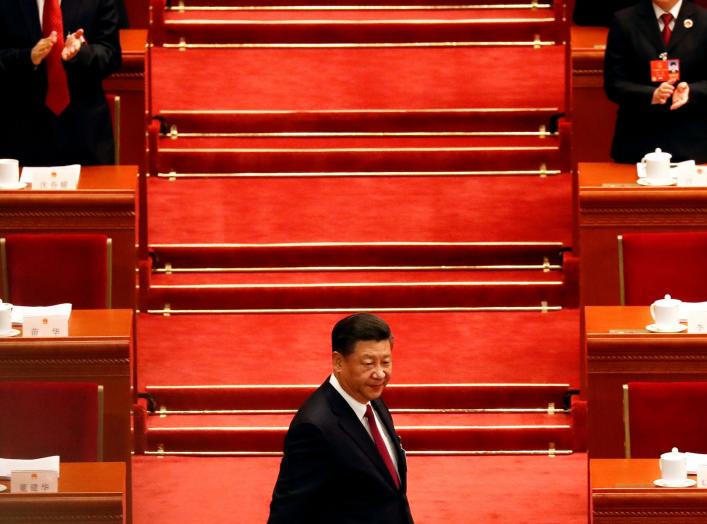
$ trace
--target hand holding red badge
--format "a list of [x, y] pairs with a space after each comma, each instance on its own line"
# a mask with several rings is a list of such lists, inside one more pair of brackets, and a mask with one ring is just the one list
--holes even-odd
[[666, 82], [670, 81], [677, 82], [680, 78], [680, 63], [679, 59], [666, 59], [662, 60], [650, 60], [651, 74], [651, 82]]

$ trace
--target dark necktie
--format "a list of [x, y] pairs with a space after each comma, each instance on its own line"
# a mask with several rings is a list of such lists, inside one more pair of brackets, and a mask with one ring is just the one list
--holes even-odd
[[670, 24], [673, 19], [673, 15], [670, 13], [664, 13], [661, 15], [661, 19], [664, 23], [664, 27], [662, 32], [662, 36], [665, 44], [667, 46], [670, 40], [672, 33], [670, 26]]
[[368, 420], [369, 425], [373, 439], [377, 449], [387, 468], [397, 488], [400, 489], [400, 481], [395, 467], [378, 427], [370, 404], [367, 404], [365, 416]]
[[61, 53], [64, 47], [63, 24], [62, 14], [58, 0], [45, 0], [43, 15], [43, 37], [48, 37], [52, 31], [56, 31], [57, 40], [50, 52], [45, 58], [48, 82], [46, 99], [45, 103], [50, 110], [57, 115], [61, 114], [69, 103], [70, 98], [66, 73], [62, 64]]

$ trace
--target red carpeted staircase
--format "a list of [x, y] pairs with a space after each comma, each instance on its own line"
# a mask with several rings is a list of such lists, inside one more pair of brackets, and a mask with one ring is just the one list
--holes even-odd
[[[135, 489], [150, 492], [149, 478], [229, 467], [237, 484], [245, 471], [260, 484], [250, 497], [236, 503], [246, 522], [263, 521], [277, 463], [288, 422], [305, 396], [330, 373], [328, 330], [347, 311], [371, 310], [387, 318], [395, 333], [395, 373], [385, 395], [411, 459], [412, 510], [426, 522], [523, 521], [512, 509], [466, 506], [467, 485], [451, 486], [442, 511], [432, 477], [427, 484], [412, 469], [442, 468], [448, 478], [468, 478], [473, 469], [494, 467], [465, 459], [485, 459], [539, 476], [573, 472], [573, 502], [562, 507], [557, 522], [572, 522], [586, 514], [584, 451], [586, 407], [576, 396], [579, 379], [579, 322], [573, 216], [574, 181], [570, 170], [570, 120], [566, 118], [568, 65], [563, 3], [466, 2], [432, 6], [425, 2], [390, 2], [367, 6], [277, 1], [255, 6], [235, 0], [154, 0], [150, 55], [148, 223], [150, 258], [142, 263], [138, 387], [142, 399], [135, 420], [137, 454]], [[527, 521], [553, 522], [542, 508]], [[135, 521], [161, 519], [145, 508]], [[173, 486], [174, 498], [186, 496], [190, 488]]]

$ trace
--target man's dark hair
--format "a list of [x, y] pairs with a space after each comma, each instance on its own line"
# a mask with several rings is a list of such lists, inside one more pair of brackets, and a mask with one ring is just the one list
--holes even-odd
[[357, 313], [344, 318], [337, 322], [332, 331], [332, 351], [347, 356], [353, 352], [357, 342], [362, 341], [377, 341], [389, 340], [392, 346], [393, 337], [389, 326], [383, 319], [375, 315], [366, 313]]

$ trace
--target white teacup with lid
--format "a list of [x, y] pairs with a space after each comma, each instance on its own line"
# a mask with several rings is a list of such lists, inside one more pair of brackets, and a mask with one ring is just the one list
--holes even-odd
[[12, 304], [7, 303], [0, 301], [0, 336], [6, 336], [12, 332], [12, 322], [11, 318], [12, 308]]
[[19, 161], [15, 159], [6, 159], [0, 158], [0, 186], [8, 186], [19, 183]]
[[646, 177], [650, 179], [664, 179], [671, 178], [670, 167], [671, 153], [663, 152], [659, 147], [653, 152], [649, 153], [644, 156], [641, 161], [644, 167]]
[[685, 453], [680, 453], [676, 447], [673, 447], [671, 451], [661, 454], [660, 461], [660, 468], [662, 479], [666, 484], [679, 484], [684, 483], [687, 479], [687, 462]]
[[673, 298], [667, 293], [664, 298], [657, 300], [651, 304], [650, 309], [651, 315], [655, 322], [656, 326], [660, 329], [670, 330], [680, 326], [680, 308], [682, 301]]

